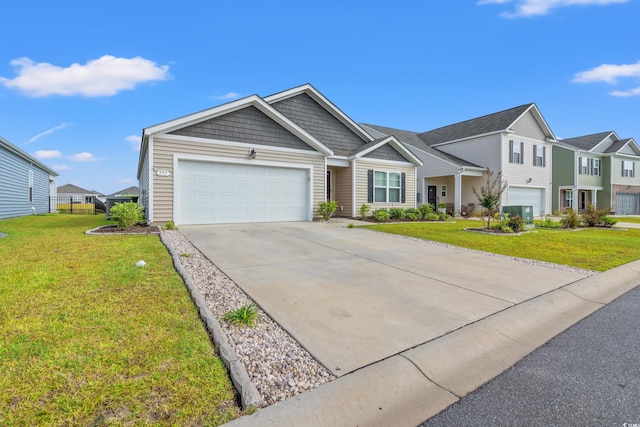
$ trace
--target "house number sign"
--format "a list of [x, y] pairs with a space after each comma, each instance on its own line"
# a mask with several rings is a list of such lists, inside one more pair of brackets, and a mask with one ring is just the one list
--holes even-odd
[[157, 176], [167, 177], [171, 175], [170, 171], [166, 170], [159, 170], [156, 172]]

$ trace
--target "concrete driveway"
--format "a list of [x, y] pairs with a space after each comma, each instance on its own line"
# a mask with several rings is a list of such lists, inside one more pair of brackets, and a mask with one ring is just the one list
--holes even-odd
[[279, 223], [192, 226], [181, 226], [180, 230], [204, 254], [233, 280], [331, 372], [340, 376], [417, 346], [520, 303], [583, 278], [583, 274], [558, 270], [509, 259], [361, 229], [347, 229], [347, 223], [295, 222]]

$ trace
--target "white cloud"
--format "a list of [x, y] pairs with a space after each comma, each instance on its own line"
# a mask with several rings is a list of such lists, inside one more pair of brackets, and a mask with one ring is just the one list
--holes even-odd
[[[591, 5], [604, 5], [626, 3], [631, 0], [516, 0], [515, 11], [502, 13], [501, 16], [508, 18], [527, 17], [543, 15], [547, 14], [553, 9], [563, 7], [582, 5], [582, 6]], [[477, 4], [481, 5], [488, 4], [501, 4], [510, 2], [510, 0], [480, 0]]]
[[225, 94], [220, 96], [212, 96], [211, 98], [218, 100], [234, 100], [240, 98], [241, 96], [240, 94], [233, 92], [229, 92]]
[[18, 76], [12, 79], [0, 77], [0, 82], [9, 88], [17, 89], [33, 97], [43, 97], [51, 95], [58, 95], [69, 96], [80, 95], [88, 97], [111, 96], [115, 95], [120, 91], [133, 89], [139, 83], [165, 80], [169, 77], [167, 65], [160, 66], [149, 60], [140, 57], [128, 58], [122, 58], [106, 55], [98, 59], [92, 60], [83, 65], [75, 63], [65, 68], [47, 63], [36, 63], [30, 59], [25, 57], [12, 60], [10, 64], [18, 69]]
[[625, 91], [616, 91], [610, 92], [610, 95], [618, 97], [623, 97], [640, 96], [640, 87], [637, 87], [637, 88]]
[[141, 139], [142, 138], [138, 135], [130, 135], [125, 138], [125, 139], [131, 146], [132, 150], [136, 151], [140, 151]]
[[582, 83], [587, 83], [601, 81], [613, 84], [617, 83], [617, 80], [622, 77], [640, 77], [640, 60], [634, 64], [624, 64], [620, 65], [608, 64], [604, 64], [594, 68], [575, 74], [573, 82]]
[[40, 159], [47, 159], [60, 157], [63, 154], [58, 150], [39, 150], [35, 152], [35, 156]]
[[60, 171], [66, 171], [74, 169], [70, 166], [66, 165], [54, 165], [51, 167], [55, 170]]
[[73, 161], [80, 162], [94, 162], [98, 160], [98, 159], [94, 157], [92, 153], [86, 152], [80, 152], [82, 153], [75, 154], [72, 158]]
[[25, 143], [21, 145], [26, 145], [34, 142], [43, 137], [51, 134], [60, 130], [62, 130], [69, 126], [69, 124], [67, 123], [63, 123], [61, 124], [53, 127], [36, 135], [28, 140], [26, 143]]
[[[633, 78], [640, 79], [640, 60], [634, 64], [623, 64], [619, 65], [611, 64], [604, 64], [575, 74], [572, 82], [577, 83], [582, 83], [605, 82], [613, 85], [617, 84], [619, 79], [624, 78]], [[627, 97], [640, 95], [640, 87], [628, 90], [617, 90], [609, 93], [610, 95], [618, 97]]]

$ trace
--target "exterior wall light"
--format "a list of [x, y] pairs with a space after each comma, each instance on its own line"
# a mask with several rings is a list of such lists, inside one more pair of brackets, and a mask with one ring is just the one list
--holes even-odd
[[253, 148], [249, 150], [249, 156], [251, 159], [255, 159], [256, 157], [256, 153], [257, 155], [255, 148], [254, 150]]

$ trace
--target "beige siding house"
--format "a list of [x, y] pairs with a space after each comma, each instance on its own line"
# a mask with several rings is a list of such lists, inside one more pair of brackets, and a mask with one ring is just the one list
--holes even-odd
[[415, 207], [416, 167], [423, 165], [419, 158], [394, 137], [375, 138], [354, 122], [312, 86], [307, 84], [263, 98], [255, 95], [144, 129], [138, 170], [141, 203], [145, 208], [148, 221], [156, 223], [171, 221], [177, 224], [206, 224], [312, 220], [320, 202], [334, 199], [338, 205], [337, 215], [356, 217], [359, 208], [364, 202], [377, 207]]
[[488, 168], [497, 173], [501, 173], [508, 186], [502, 197], [501, 205], [531, 205], [535, 216], [551, 213], [552, 179], [552, 147], [556, 139], [536, 105], [532, 103], [421, 133], [367, 124], [361, 126], [375, 137], [394, 136], [406, 145], [424, 164], [417, 169], [417, 198], [419, 202], [435, 204], [446, 203], [448, 211], [464, 213], [474, 209], [477, 201], [472, 188], [479, 189], [485, 182], [484, 172]]

